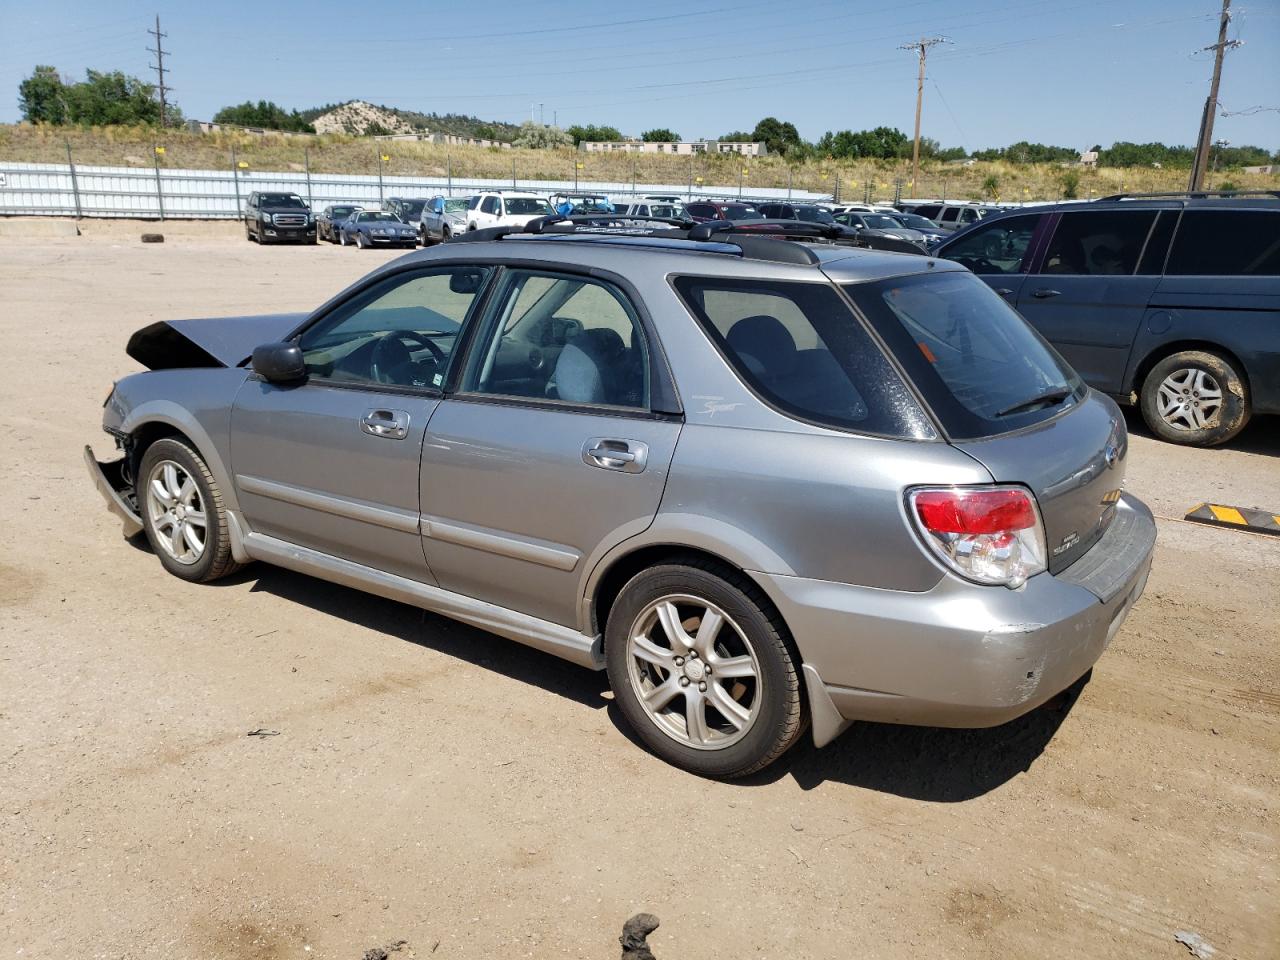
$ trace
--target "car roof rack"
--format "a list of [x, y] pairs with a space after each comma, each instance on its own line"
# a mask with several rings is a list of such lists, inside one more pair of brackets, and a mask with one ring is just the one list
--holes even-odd
[[699, 224], [690, 219], [603, 214], [564, 217], [550, 216], [535, 218], [523, 226], [503, 226], [467, 232], [451, 239], [451, 243], [536, 238], [570, 239], [575, 236], [604, 240], [611, 236], [619, 238], [652, 238], [665, 241], [684, 240], [719, 248], [708, 252], [732, 252], [745, 258], [803, 265], [816, 265], [822, 260], [809, 246], [791, 241], [839, 242], [844, 246], [925, 255], [925, 250], [913, 242], [879, 237], [853, 237], [840, 226], [793, 220], [711, 221]]
[[1112, 201], [1131, 199], [1195, 199], [1253, 197], [1267, 197], [1280, 199], [1280, 190], [1247, 189], [1245, 190], [1212, 190], [1135, 193], [1120, 193], [1099, 198], [1099, 200]]

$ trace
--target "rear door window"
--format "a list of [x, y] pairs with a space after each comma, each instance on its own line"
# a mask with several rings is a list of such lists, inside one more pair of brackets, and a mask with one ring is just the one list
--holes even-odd
[[1175, 237], [1166, 270], [1166, 275], [1251, 275], [1280, 276], [1280, 213], [1272, 211], [1191, 209], [1184, 212]]
[[940, 222], [949, 223], [956, 223], [960, 211], [959, 208], [947, 208], [942, 213]]
[[932, 219], [936, 222], [939, 214], [942, 209], [940, 205], [934, 204], [926, 204], [914, 208], [913, 212], [928, 219]]
[[949, 272], [843, 285], [847, 293], [871, 320], [951, 437], [962, 440], [997, 435], [1047, 419], [1083, 396], [1084, 386], [1078, 376], [1038, 334], [992, 289], [969, 273]]
[[1002, 218], [974, 229], [945, 247], [939, 254], [944, 258], [961, 264], [976, 274], [1016, 274], [1022, 270], [1034, 232], [1041, 215], [1034, 214]]
[[743, 381], [770, 406], [799, 419], [854, 431], [911, 439], [932, 439], [937, 435], [921, 407], [872, 338], [834, 288], [826, 283], [682, 277], [673, 280], [678, 294]]
[[1156, 215], [1155, 210], [1107, 210], [1063, 213], [1046, 250], [1040, 273], [1079, 275], [1129, 275], [1134, 273]]

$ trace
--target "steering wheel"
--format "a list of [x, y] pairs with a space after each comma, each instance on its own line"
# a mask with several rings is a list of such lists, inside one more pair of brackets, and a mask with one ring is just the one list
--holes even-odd
[[427, 336], [411, 330], [403, 329], [389, 332], [378, 339], [374, 344], [370, 364], [370, 376], [375, 382], [390, 383], [397, 383], [392, 371], [412, 362], [411, 352], [404, 341], [410, 341], [431, 353], [437, 366], [445, 364], [447, 358], [443, 351]]

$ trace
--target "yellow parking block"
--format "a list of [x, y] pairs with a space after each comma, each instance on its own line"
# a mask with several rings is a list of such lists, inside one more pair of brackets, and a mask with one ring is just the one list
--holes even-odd
[[1258, 533], [1280, 536], [1280, 513], [1270, 510], [1206, 503], [1201, 503], [1187, 512], [1184, 519], [1188, 521]]
[[1244, 526], [1248, 526], [1248, 522], [1238, 509], [1233, 507], [1216, 505], [1210, 504], [1209, 507], [1216, 519], [1221, 522]]

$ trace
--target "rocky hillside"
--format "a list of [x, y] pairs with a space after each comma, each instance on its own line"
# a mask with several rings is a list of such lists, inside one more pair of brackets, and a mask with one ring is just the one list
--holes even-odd
[[413, 133], [428, 130], [432, 132], [508, 141], [514, 140], [519, 126], [499, 121], [484, 121], [471, 115], [424, 113], [377, 105], [358, 100], [337, 105], [331, 105], [300, 111], [300, 117], [313, 124], [317, 133], [342, 133], [350, 135]]
[[320, 113], [311, 121], [317, 133], [344, 133], [354, 135], [364, 135], [369, 132], [398, 134], [414, 132], [414, 126], [400, 116], [397, 112], [358, 100], [353, 100]]

